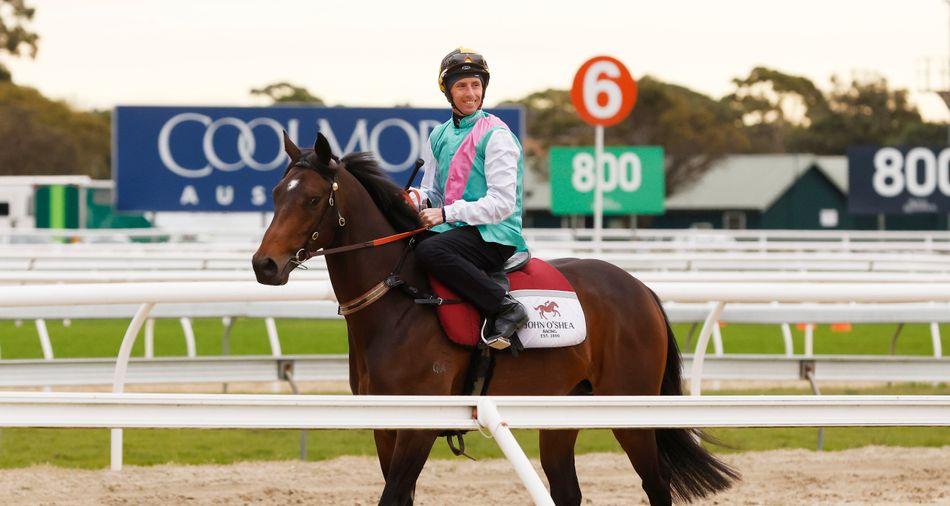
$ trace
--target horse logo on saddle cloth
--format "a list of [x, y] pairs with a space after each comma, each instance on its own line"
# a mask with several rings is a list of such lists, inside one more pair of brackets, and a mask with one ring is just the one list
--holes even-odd
[[[532, 258], [527, 251], [516, 253], [505, 265], [502, 271], [489, 274], [516, 299], [529, 309], [529, 321], [513, 335], [512, 349], [549, 348], [571, 346], [583, 342], [586, 338], [586, 323], [583, 311], [574, 289], [562, 273], [543, 260]], [[457, 294], [433, 277], [429, 276], [430, 285], [436, 296], [444, 300], [454, 300], [460, 302], [436, 305], [438, 317], [448, 337], [454, 342], [464, 346], [475, 347], [483, 337], [486, 323], [474, 306], [459, 299]]]

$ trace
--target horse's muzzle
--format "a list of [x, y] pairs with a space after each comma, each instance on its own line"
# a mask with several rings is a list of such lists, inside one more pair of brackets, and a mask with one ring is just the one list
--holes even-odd
[[252, 265], [258, 282], [262, 284], [271, 285], [282, 285], [287, 282], [288, 276], [285, 276], [275, 260], [267, 256], [257, 256], [255, 255], [252, 260]]

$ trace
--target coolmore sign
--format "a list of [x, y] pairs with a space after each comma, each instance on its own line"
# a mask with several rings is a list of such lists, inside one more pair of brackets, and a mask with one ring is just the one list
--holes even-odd
[[[371, 151], [397, 183], [404, 184], [430, 131], [450, 117], [448, 109], [284, 107], [259, 108], [183, 107], [117, 107], [114, 112], [113, 139], [113, 175], [116, 185], [116, 209], [126, 211], [266, 211], [272, 209], [271, 191], [288, 163], [282, 144], [282, 131], [286, 131], [294, 142], [304, 147], [311, 147], [318, 131], [327, 136], [334, 153], [343, 154], [358, 151]], [[505, 122], [520, 139], [525, 124], [521, 108], [501, 108], [489, 110]]]
[[[664, 176], [664, 153], [662, 147], [652, 146], [605, 147], [602, 160], [603, 172], [603, 214], [662, 214], [664, 210], [665, 183]], [[593, 148], [553, 147], [549, 150], [552, 213], [556, 215], [578, 214], [589, 215], [593, 213], [595, 178], [594, 152]]]
[[881, 213], [885, 214], [950, 213], [950, 148], [906, 147], [899, 148], [895, 147], [862, 146], [849, 148], [848, 153], [849, 192], [848, 199], [849, 212], [859, 214]]

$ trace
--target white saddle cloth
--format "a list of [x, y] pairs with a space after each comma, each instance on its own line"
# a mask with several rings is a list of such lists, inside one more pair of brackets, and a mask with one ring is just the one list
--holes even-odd
[[516, 332], [524, 348], [548, 348], [570, 346], [583, 342], [586, 338], [586, 323], [583, 311], [575, 293], [566, 291], [546, 290], [515, 290], [509, 294], [523, 304], [529, 316], [527, 324]]

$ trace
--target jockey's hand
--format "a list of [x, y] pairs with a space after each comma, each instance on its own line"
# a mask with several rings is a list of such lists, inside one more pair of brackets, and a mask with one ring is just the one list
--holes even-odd
[[443, 215], [443, 208], [428, 208], [422, 210], [419, 214], [420, 220], [425, 227], [430, 228], [443, 223], [444, 222]]

